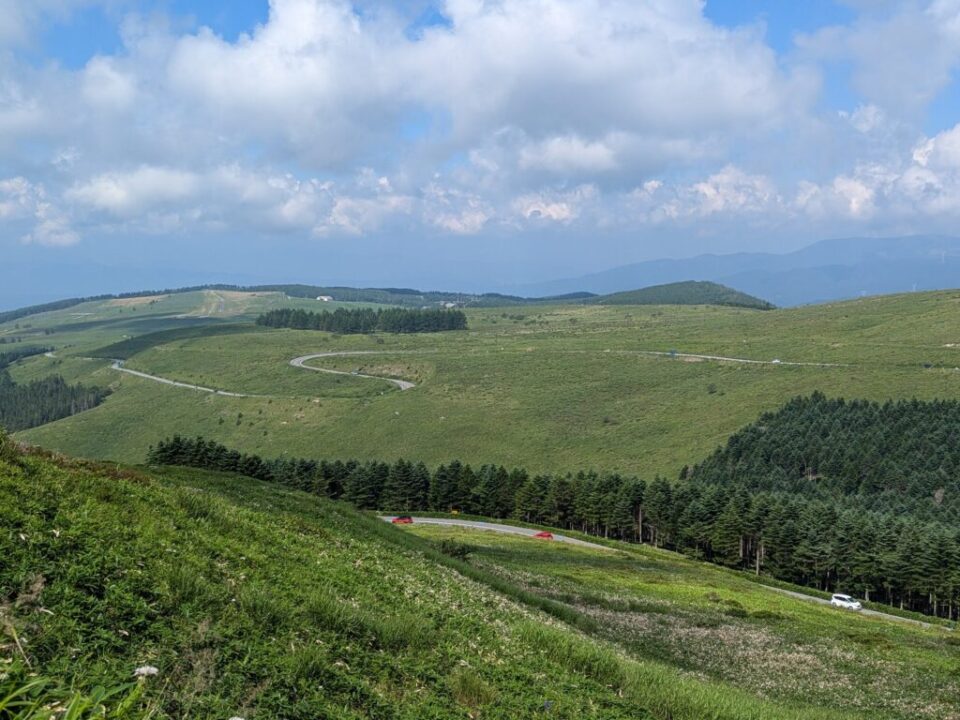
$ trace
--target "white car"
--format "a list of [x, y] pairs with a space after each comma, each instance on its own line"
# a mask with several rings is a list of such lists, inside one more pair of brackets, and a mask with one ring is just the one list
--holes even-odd
[[833, 594], [830, 601], [830, 604], [835, 607], [851, 610], [862, 610], [862, 605], [860, 601], [848, 595], [842, 594]]

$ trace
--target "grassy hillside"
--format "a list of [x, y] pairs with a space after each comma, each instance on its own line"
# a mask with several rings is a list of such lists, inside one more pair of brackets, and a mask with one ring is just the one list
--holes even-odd
[[252, 322], [261, 314], [270, 310], [289, 307], [309, 310], [365, 307], [371, 303], [319, 302], [312, 298], [291, 298], [280, 292], [238, 292], [222, 290], [198, 290], [185, 292], [94, 300], [25, 317], [17, 317], [0, 323], [0, 350], [5, 345], [24, 343], [71, 348], [78, 355], [105, 345], [154, 332], [212, 326], [225, 323]]
[[[70, 310], [79, 306], [100, 303], [136, 303], [143, 299], [203, 293], [218, 295], [280, 295], [292, 299], [313, 301], [322, 296], [332, 297], [332, 307], [343, 304], [375, 304], [412, 307], [416, 308], [450, 302], [479, 307], [492, 307], [553, 302], [579, 302], [595, 296], [588, 292], [576, 292], [541, 298], [530, 298], [494, 293], [473, 294], [469, 293], [433, 291], [399, 288], [357, 288], [341, 286], [319, 286], [300, 284], [276, 284], [252, 286], [242, 286], [223, 284], [214, 284], [163, 290], [134, 292], [62, 299], [46, 303], [0, 312], [0, 324], [18, 321], [49, 313]], [[329, 301], [325, 306], [331, 308]]]
[[471, 529], [414, 524], [407, 531], [429, 540], [464, 545], [474, 565], [543, 595], [575, 607], [597, 623], [596, 635], [637, 659], [653, 659], [779, 702], [829, 707], [846, 717], [927, 718], [960, 718], [960, 684], [955, 673], [960, 667], [960, 646], [946, 630], [925, 630], [879, 618], [855, 615], [785, 595], [742, 576], [647, 547], [625, 546], [613, 542], [614, 552]]
[[604, 305], [715, 305], [739, 307], [766, 310], [773, 309], [773, 305], [766, 301], [717, 283], [705, 281], [685, 281], [647, 287], [641, 289], [616, 293], [592, 298], [588, 302]]
[[[105, 344], [147, 332], [169, 315], [198, 313], [212, 300], [201, 293], [190, 307], [182, 295], [138, 309], [96, 306], [82, 328], [62, 329], [42, 340], [57, 347], [57, 358], [33, 357], [11, 367], [18, 383], [59, 371], [69, 382], [112, 387], [115, 392], [99, 408], [22, 434], [22, 439], [74, 455], [141, 463], [150, 444], [171, 433], [198, 434], [259, 455], [391, 459], [402, 456], [435, 465], [456, 458], [477, 465], [488, 461], [554, 472], [587, 467], [636, 473], [648, 478], [659, 472], [675, 477], [683, 465], [701, 461], [732, 433], [795, 396], [820, 391], [833, 398], [959, 398], [960, 334], [956, 326], [957, 293], [931, 293], [867, 299], [824, 306], [762, 312], [739, 308], [696, 306], [585, 306], [468, 310], [469, 331], [421, 336], [338, 336], [318, 332], [251, 328], [242, 332], [175, 339], [155, 336], [138, 343], [127, 367], [209, 387], [271, 396], [247, 399], [208, 395], [161, 385], [111, 370], [108, 361], [85, 359]], [[317, 359], [313, 366], [406, 378], [418, 384], [404, 393], [381, 381], [311, 372], [289, 366], [289, 360], [306, 353], [358, 350], [378, 354]], [[241, 311], [281, 300], [259, 297], [230, 299], [228, 319], [244, 319]], [[667, 355], [671, 350], [782, 363], [746, 364]], [[175, 302], [178, 311], [145, 316]], [[0, 337], [16, 334], [12, 325], [2, 325]], [[47, 321], [75, 327], [61, 316]]]
[[[52, 709], [28, 717], [50, 717], [74, 695], [104, 697], [113, 717], [270, 718], [506, 718], [546, 716], [560, 718], [773, 719], [841, 717], [801, 692], [812, 673], [793, 679], [789, 691], [723, 676], [715, 668], [671, 655], [656, 644], [623, 645], [605, 640], [616, 607], [565, 596], [530, 580], [550, 563], [560, 563], [582, 576], [560, 547], [557, 555], [533, 553], [529, 576], [512, 578], [508, 563], [461, 561], [442, 553], [437, 546], [338, 504], [240, 477], [175, 470], [130, 470], [34, 456], [17, 458], [5, 444], [0, 451], [0, 536], [1, 698], [20, 687], [30, 701]], [[871, 623], [835, 646], [845, 653], [861, 641], [869, 645], [870, 672], [910, 659], [940, 694], [926, 694], [911, 685], [899, 702], [932, 713], [952, 698], [957, 652], [937, 633]], [[634, 598], [633, 614], [648, 606], [651, 622], [674, 613], [658, 592], [646, 601], [646, 589], [676, 573], [685, 577], [691, 594], [742, 594], [747, 585], [671, 556], [645, 560], [655, 574], [638, 584], [623, 572], [641, 569], [633, 553], [584, 558], [594, 571], [618, 569], [616, 593]], [[754, 616], [752, 621], [799, 646], [815, 621], [840, 624], [826, 608], [819, 617], [797, 602], [769, 597], [784, 616]], [[859, 705], [844, 700], [849, 718], [884, 695], [855, 676]], [[702, 627], [735, 632], [717, 612], [707, 612]], [[135, 680], [136, 668], [156, 668], [156, 674]], [[897, 706], [870, 717], [902, 717]], [[674, 642], [688, 646], [680, 624]]]

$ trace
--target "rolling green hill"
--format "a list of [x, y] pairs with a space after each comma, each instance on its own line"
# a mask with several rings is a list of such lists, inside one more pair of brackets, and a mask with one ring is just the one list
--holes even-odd
[[[32, 318], [31, 327], [0, 324], [0, 336], [55, 347], [55, 356], [23, 359], [9, 368], [14, 381], [25, 382], [59, 372], [67, 382], [113, 388], [110, 397], [96, 409], [21, 433], [21, 439], [77, 456], [141, 463], [151, 442], [174, 433], [204, 436], [234, 448], [268, 457], [293, 456], [390, 460], [402, 456], [436, 465], [455, 458], [476, 465], [490, 462], [527, 468], [532, 472], [598, 468], [651, 478], [659, 472], [675, 479], [682, 467], [702, 460], [733, 433], [796, 396], [820, 391], [829, 397], [873, 399], [959, 399], [960, 333], [956, 332], [957, 292], [880, 297], [814, 307], [768, 311], [712, 306], [621, 306], [571, 305], [467, 310], [469, 330], [425, 335], [337, 335], [311, 331], [221, 327], [291, 303], [282, 296], [202, 292], [140, 301], [132, 306], [105, 301]], [[164, 385], [115, 371], [108, 359], [89, 359], [110, 343], [123, 341], [129, 369], [212, 388], [262, 396], [254, 398], [217, 396]], [[366, 353], [314, 359], [308, 364], [345, 373], [336, 376], [289, 366], [292, 358], [322, 352]], [[363, 378], [351, 373], [399, 377], [417, 384], [403, 393], [385, 382]], [[316, 309], [318, 302], [303, 300], [303, 307]], [[175, 335], [152, 334], [173, 327]]]
[[358, 304], [372, 304], [415, 307], [452, 303], [477, 307], [496, 307], [513, 305], [578, 302], [594, 297], [594, 293], [578, 292], [539, 298], [527, 298], [496, 293], [473, 293], [430, 291], [400, 288], [359, 288], [340, 286], [319, 286], [300, 284], [275, 284], [252, 286], [242, 286], [223, 284], [211, 284], [198, 286], [71, 298], [0, 312], [0, 324], [11, 322], [48, 313], [69, 310], [78, 306], [97, 303], [114, 303], [126, 301], [131, 304], [140, 299], [174, 295], [219, 294], [281, 295], [290, 299], [314, 301], [321, 296], [333, 299], [323, 306], [332, 309], [343, 303]]
[[73, 702], [70, 718], [104, 717], [81, 703], [93, 700], [116, 718], [514, 718], [519, 717], [700, 719], [956, 718], [958, 649], [945, 632], [850, 615], [781, 595], [740, 577], [648, 548], [576, 549], [467, 532], [416, 530], [418, 537], [334, 502], [236, 476], [181, 470], [128, 469], [19, 453], [0, 438], [0, 614], [2, 618], [0, 691], [4, 718], [52, 718]]
[[585, 302], [603, 305], [717, 305], [767, 310], [774, 309], [773, 305], [766, 301], [717, 283], [705, 281], [684, 281], [642, 288], [637, 290], [621, 292], [591, 298]]

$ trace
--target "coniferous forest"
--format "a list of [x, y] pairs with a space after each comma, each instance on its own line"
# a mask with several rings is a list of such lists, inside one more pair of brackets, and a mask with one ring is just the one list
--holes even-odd
[[333, 312], [325, 311], [317, 313], [299, 309], [284, 308], [270, 311], [257, 318], [257, 324], [261, 326], [325, 331], [342, 334], [362, 334], [379, 332], [392, 333], [428, 333], [467, 329], [467, 318], [463, 311], [452, 309], [416, 309], [392, 308], [375, 310], [368, 308], [350, 310], [339, 308]]
[[48, 349], [33, 347], [0, 353], [0, 426], [12, 432], [38, 426], [96, 407], [109, 395], [109, 390], [93, 386], [70, 385], [58, 374], [20, 385], [13, 381], [7, 369], [10, 364], [24, 358], [44, 353]]
[[953, 619], [960, 618], [960, 484], [956, 474], [960, 464], [960, 403], [915, 401], [883, 404], [830, 400], [819, 394], [794, 400], [731, 437], [726, 446], [674, 482], [593, 471], [537, 475], [492, 464], [474, 468], [457, 460], [430, 470], [424, 464], [402, 459], [392, 463], [347, 461], [268, 460], [230, 450], [214, 442], [177, 436], [152, 447], [148, 462], [236, 472], [353, 503], [360, 508], [399, 511], [452, 511], [527, 521], [676, 550], [698, 558], [822, 590], [847, 592], [894, 606]]

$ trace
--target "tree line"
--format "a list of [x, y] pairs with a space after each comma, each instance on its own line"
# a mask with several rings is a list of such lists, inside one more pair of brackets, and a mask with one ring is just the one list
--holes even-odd
[[14, 383], [7, 368], [13, 363], [25, 358], [48, 352], [49, 348], [29, 347], [0, 353], [0, 425], [13, 432], [45, 424], [96, 407], [109, 395], [109, 390], [93, 386], [85, 386], [81, 384], [69, 385], [59, 374], [21, 384]]
[[751, 491], [743, 482], [730, 485], [698, 482], [690, 476], [673, 483], [659, 476], [649, 481], [616, 473], [591, 472], [535, 474], [490, 463], [474, 468], [457, 460], [431, 469], [422, 463], [401, 459], [395, 462], [287, 459], [268, 460], [231, 450], [215, 442], [174, 436], [152, 447], [147, 461], [154, 464], [183, 465], [238, 473], [351, 503], [360, 508], [401, 512], [450, 511], [526, 521], [675, 550], [714, 563], [828, 591], [848, 592], [899, 607], [956, 619], [960, 610], [960, 532], [954, 524], [918, 521], [915, 517], [871, 510], [780, 490]]
[[0, 351], [0, 371], [4, 370], [10, 365], [20, 360], [30, 357], [50, 352], [52, 348], [31, 346], [29, 347]]
[[377, 332], [396, 333], [420, 333], [462, 330], [467, 328], [466, 314], [459, 310], [447, 309], [418, 309], [392, 308], [375, 310], [370, 308], [350, 309], [340, 308], [334, 311], [313, 312], [300, 309], [287, 309], [270, 310], [258, 317], [256, 324], [269, 327], [301, 329], [325, 331], [342, 334], [364, 334]]

